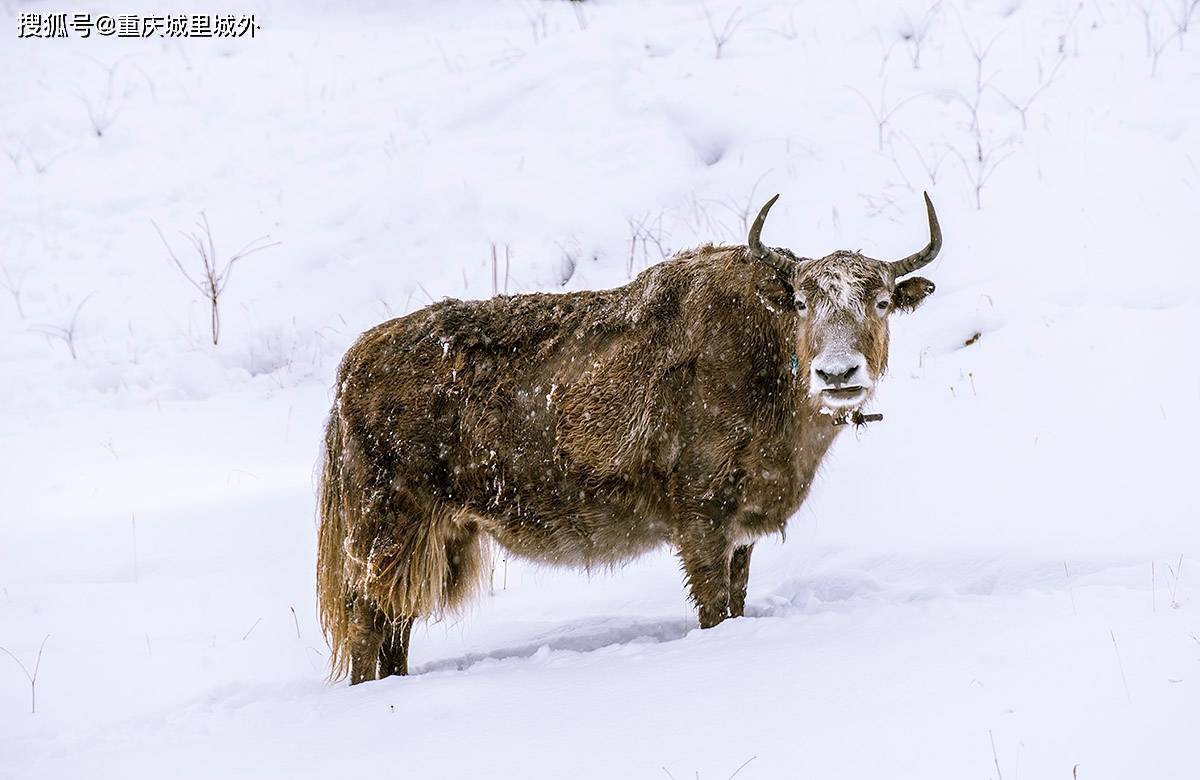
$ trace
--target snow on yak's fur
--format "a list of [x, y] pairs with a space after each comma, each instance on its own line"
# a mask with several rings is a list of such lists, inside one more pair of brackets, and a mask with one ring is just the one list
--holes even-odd
[[446, 300], [366, 331], [348, 351], [339, 369], [335, 403], [326, 427], [319, 507], [318, 593], [322, 623], [332, 649], [331, 676], [357, 682], [405, 672], [412, 621], [462, 607], [489, 571], [487, 535], [518, 557], [567, 566], [591, 567], [616, 565], [665, 543], [678, 550], [702, 628], [743, 613], [752, 544], [762, 535], [781, 533], [810, 490], [815, 472], [838, 431], [820, 392], [810, 392], [811, 361], [833, 331], [865, 358], [868, 389], [887, 367], [888, 313], [913, 309], [934, 287], [921, 277], [895, 280], [932, 260], [940, 246], [940, 230], [929, 204], [931, 241], [924, 250], [892, 264], [844, 251], [814, 261], [762, 245], [758, 233], [774, 198], [759, 214], [746, 246], [701, 246], [652, 267], [623, 287], [605, 291], [503, 296], [483, 301]]

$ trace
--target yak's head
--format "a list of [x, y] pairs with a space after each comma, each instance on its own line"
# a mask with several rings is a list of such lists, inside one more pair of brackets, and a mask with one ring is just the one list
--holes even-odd
[[754, 257], [770, 266], [792, 290], [797, 324], [793, 369], [806, 385], [809, 396], [820, 408], [840, 412], [855, 410], [871, 398], [876, 383], [886, 369], [889, 337], [888, 320], [894, 311], [913, 311], [936, 287], [927, 279], [908, 275], [931, 262], [940, 251], [942, 236], [933, 205], [925, 194], [931, 240], [923, 250], [897, 261], [880, 261], [852, 251], [838, 251], [819, 259], [799, 258], [788, 250], [765, 247], [758, 238], [767, 214], [778, 194], [764, 205], [749, 232], [748, 249]]

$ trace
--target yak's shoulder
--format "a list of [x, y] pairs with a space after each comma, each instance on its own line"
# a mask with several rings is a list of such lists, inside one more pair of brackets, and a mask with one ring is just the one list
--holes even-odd
[[750, 258], [744, 246], [717, 245], [709, 243], [681, 251], [669, 259], [647, 269], [626, 287], [621, 288], [631, 318], [640, 326], [656, 320], [671, 319], [685, 314], [684, 308], [693, 302], [739, 295], [742, 291], [754, 289], [764, 269]]

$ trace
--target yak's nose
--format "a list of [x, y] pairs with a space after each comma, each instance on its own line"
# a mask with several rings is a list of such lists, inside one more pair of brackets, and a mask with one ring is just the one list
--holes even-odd
[[851, 383], [851, 381], [860, 370], [860, 364], [854, 364], [840, 370], [836, 369], [826, 370], [819, 368], [814, 369], [816, 374], [828, 387], [838, 388]]

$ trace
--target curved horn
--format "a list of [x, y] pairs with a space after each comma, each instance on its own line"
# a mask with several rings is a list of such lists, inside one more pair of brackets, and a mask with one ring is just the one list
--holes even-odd
[[779, 197], [778, 193], [765, 203], [755, 219], [750, 229], [747, 241], [748, 248], [752, 256], [768, 265], [777, 271], [784, 271], [789, 267], [789, 263], [777, 252], [761, 243], [760, 234], [767, 215], [769, 211]]
[[889, 265], [893, 272], [895, 278], [909, 274], [932, 262], [939, 253], [942, 243], [942, 232], [932, 203], [926, 191], [924, 197], [927, 208], [930, 236], [930, 240], [926, 247], [916, 253], [897, 261], [890, 262]]

